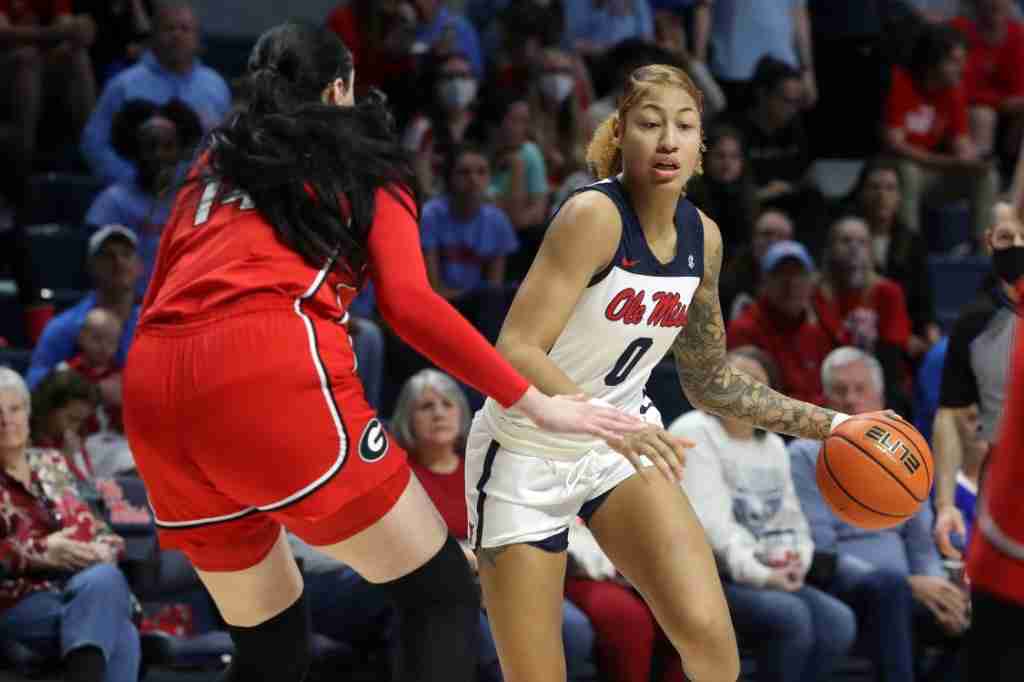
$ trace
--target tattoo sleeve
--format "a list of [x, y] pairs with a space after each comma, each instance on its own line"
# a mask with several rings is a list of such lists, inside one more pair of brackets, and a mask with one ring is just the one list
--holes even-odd
[[725, 327], [718, 296], [718, 279], [721, 266], [722, 250], [720, 237], [707, 250], [705, 276], [688, 309], [688, 322], [672, 349], [678, 374], [683, 391], [693, 405], [709, 413], [740, 419], [763, 429], [794, 436], [821, 440], [828, 436], [835, 412], [821, 407], [785, 396], [730, 366], [726, 359], [726, 342]]

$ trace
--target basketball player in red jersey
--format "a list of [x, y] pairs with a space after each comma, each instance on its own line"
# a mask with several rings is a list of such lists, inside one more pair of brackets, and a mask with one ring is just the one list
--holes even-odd
[[[1010, 376], [999, 438], [987, 462], [983, 475], [976, 525], [967, 554], [967, 569], [972, 591], [972, 625], [968, 632], [968, 672], [965, 679], [989, 682], [1010, 682], [1024, 678], [1024, 647], [1019, 630], [1006, 624], [1018, 625], [1024, 621], [1024, 514], [1021, 510], [1020, 496], [1024, 480], [1024, 340], [1024, 328], [1018, 320], [1010, 363]], [[1013, 282], [1024, 301], [1024, 246], [1013, 246], [993, 252], [993, 269], [1002, 281]]]
[[387, 589], [399, 609], [402, 627], [401, 680], [458, 682], [471, 679], [479, 602], [464, 556], [364, 397], [346, 327], [347, 307], [367, 278], [374, 281], [382, 315], [401, 336], [448, 371], [505, 406], [517, 406], [542, 428], [612, 439], [641, 427], [637, 419], [578, 397], [548, 397], [529, 384], [430, 288], [421, 254], [410, 169], [392, 133], [389, 115], [379, 97], [354, 104], [352, 56], [335, 35], [320, 28], [286, 24], [266, 32], [253, 48], [244, 85], [245, 107], [216, 132], [179, 195], [163, 237], [124, 377], [126, 429], [155, 514], [162, 547], [181, 549], [191, 560], [229, 626], [237, 650], [225, 680], [291, 682], [304, 678], [309, 661], [310, 631], [301, 578], [285, 539], [283, 527]]

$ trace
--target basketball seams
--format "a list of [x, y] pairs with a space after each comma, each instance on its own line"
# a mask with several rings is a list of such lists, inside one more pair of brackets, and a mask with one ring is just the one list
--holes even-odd
[[846, 442], [868, 457], [900, 485], [910, 496], [913, 499], [920, 504], [925, 501], [917, 497], [900, 477], [893, 473], [885, 463], [881, 461], [870, 452], [866, 450], [846, 436], [838, 433], [833, 433], [832, 436]]
[[[826, 443], [821, 454], [827, 471], [831, 480], [849, 499], [867, 510], [884, 517], [892, 518], [905, 519], [910, 518], [911, 514], [896, 514], [878, 510], [867, 504], [851, 494], [839, 479], [833, 471], [827, 455], [828, 449]], [[852, 445], [856, 446], [846, 438], [839, 436]], [[917, 499], [911, 492], [911, 496], [916, 500]], [[838, 436], [836, 433], [832, 436]]]
[[[929, 477], [929, 488], [931, 487], [931, 483], [933, 480], [933, 476], [928, 462], [929, 458], [924, 456], [924, 454], [914, 441], [915, 439], [913, 435], [908, 433], [902, 429], [899, 423], [895, 420], [885, 417], [888, 424], [890, 424], [893, 429], [898, 431], [905, 438], [915, 444], [915, 448], [919, 451], [918, 454], [921, 455], [922, 462]], [[920, 437], [920, 440], [924, 441], [923, 437]]]

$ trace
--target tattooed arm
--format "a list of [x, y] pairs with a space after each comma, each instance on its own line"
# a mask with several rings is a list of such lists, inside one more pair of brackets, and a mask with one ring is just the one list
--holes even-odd
[[710, 413], [740, 419], [763, 429], [795, 436], [821, 440], [828, 436], [836, 412], [785, 396], [731, 367], [726, 360], [725, 326], [720, 307], [718, 289], [722, 258], [722, 239], [717, 225], [701, 213], [705, 237], [705, 269], [703, 279], [688, 309], [688, 323], [674, 344], [672, 350], [683, 391], [693, 406]]

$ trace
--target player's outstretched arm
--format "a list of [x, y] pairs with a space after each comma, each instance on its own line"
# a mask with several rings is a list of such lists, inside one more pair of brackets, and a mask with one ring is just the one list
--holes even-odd
[[766, 430], [805, 438], [824, 439], [829, 435], [836, 412], [786, 396], [734, 369], [726, 361], [726, 333], [719, 300], [718, 285], [722, 259], [722, 239], [716, 224], [702, 214], [705, 237], [705, 270], [704, 277], [688, 309], [688, 322], [672, 349], [682, 389], [693, 405], [709, 413], [741, 419]]

